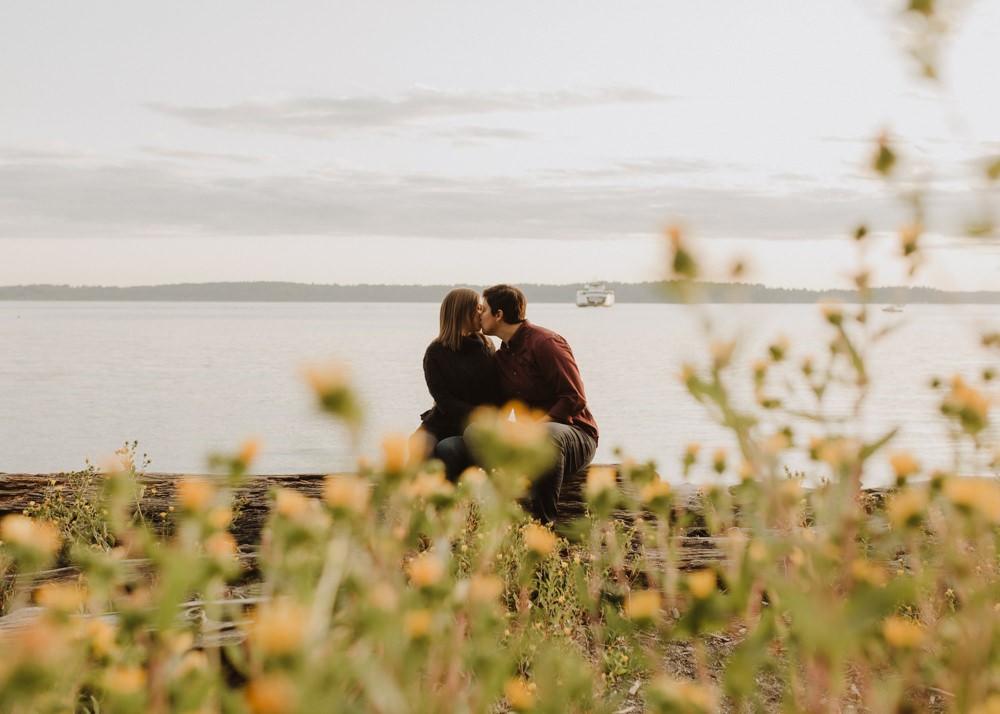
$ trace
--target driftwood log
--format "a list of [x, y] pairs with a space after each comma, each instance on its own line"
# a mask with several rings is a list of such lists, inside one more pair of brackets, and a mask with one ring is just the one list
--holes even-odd
[[[231, 531], [244, 553], [258, 543], [269, 511], [268, 493], [272, 487], [288, 488], [312, 497], [321, 495], [325, 474], [298, 474], [294, 475], [259, 475], [251, 477], [245, 486], [236, 491], [236, 515]], [[54, 481], [57, 485], [65, 480], [65, 474], [32, 474], [0, 473], [0, 518], [11, 513], [20, 513], [33, 502], [41, 502], [46, 488]], [[164, 523], [159, 513], [168, 513], [175, 500], [176, 485], [181, 476], [177, 474], [152, 472], [143, 475], [142, 480], [146, 487], [142, 502], [144, 510], [154, 524]], [[680, 537], [682, 559], [681, 568], [697, 568], [723, 559], [724, 548], [720, 548], [720, 539], [708, 537], [701, 531], [694, 528], [690, 534]], [[558, 512], [560, 522], [569, 522], [585, 514], [586, 505], [582, 495], [587, 473], [587, 469], [566, 478], [562, 489]], [[629, 524], [637, 514], [616, 510], [614, 517]], [[697, 497], [693, 492], [687, 495], [687, 507], [697, 512]]]

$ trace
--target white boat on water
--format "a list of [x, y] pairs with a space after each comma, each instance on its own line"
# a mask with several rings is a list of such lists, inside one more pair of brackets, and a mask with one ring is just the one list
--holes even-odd
[[897, 313], [903, 311], [903, 306], [898, 304], [894, 304], [883, 307], [882, 312], [888, 312]]
[[586, 283], [582, 289], [577, 290], [576, 297], [576, 305], [579, 307], [596, 307], [594, 306], [609, 307], [615, 304], [615, 295], [614, 290], [608, 289], [604, 283]]

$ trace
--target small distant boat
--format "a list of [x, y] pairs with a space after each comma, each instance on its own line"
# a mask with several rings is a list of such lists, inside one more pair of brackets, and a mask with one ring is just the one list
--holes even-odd
[[903, 306], [898, 304], [894, 304], [886, 306], [882, 310], [883, 312], [896, 313], [903, 311]]
[[577, 290], [576, 297], [576, 305], [579, 307], [609, 307], [615, 304], [615, 295], [614, 290], [608, 289], [604, 283], [586, 283], [582, 289]]

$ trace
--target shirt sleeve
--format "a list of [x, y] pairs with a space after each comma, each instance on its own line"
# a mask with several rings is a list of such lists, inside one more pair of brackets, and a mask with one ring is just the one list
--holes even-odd
[[548, 411], [549, 418], [560, 423], [570, 423], [570, 418], [577, 415], [586, 408], [586, 399], [582, 380], [571, 349], [566, 341], [560, 338], [553, 338], [542, 341], [536, 349], [536, 359], [540, 372], [551, 386], [556, 399], [554, 404]]
[[425, 354], [423, 364], [425, 379], [429, 391], [436, 405], [441, 413], [446, 416], [460, 421], [466, 418], [476, 406], [458, 397], [453, 389], [454, 375], [449, 375], [444, 362], [444, 354], [429, 348]]

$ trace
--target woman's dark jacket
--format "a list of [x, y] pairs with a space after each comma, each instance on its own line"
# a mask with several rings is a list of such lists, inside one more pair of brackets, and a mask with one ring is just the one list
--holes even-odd
[[435, 405], [421, 415], [422, 427], [439, 439], [462, 434], [471, 412], [479, 405], [498, 405], [501, 399], [497, 372], [493, 352], [481, 336], [475, 335], [463, 337], [459, 350], [453, 351], [439, 342], [432, 342], [424, 353], [423, 366], [426, 383]]

